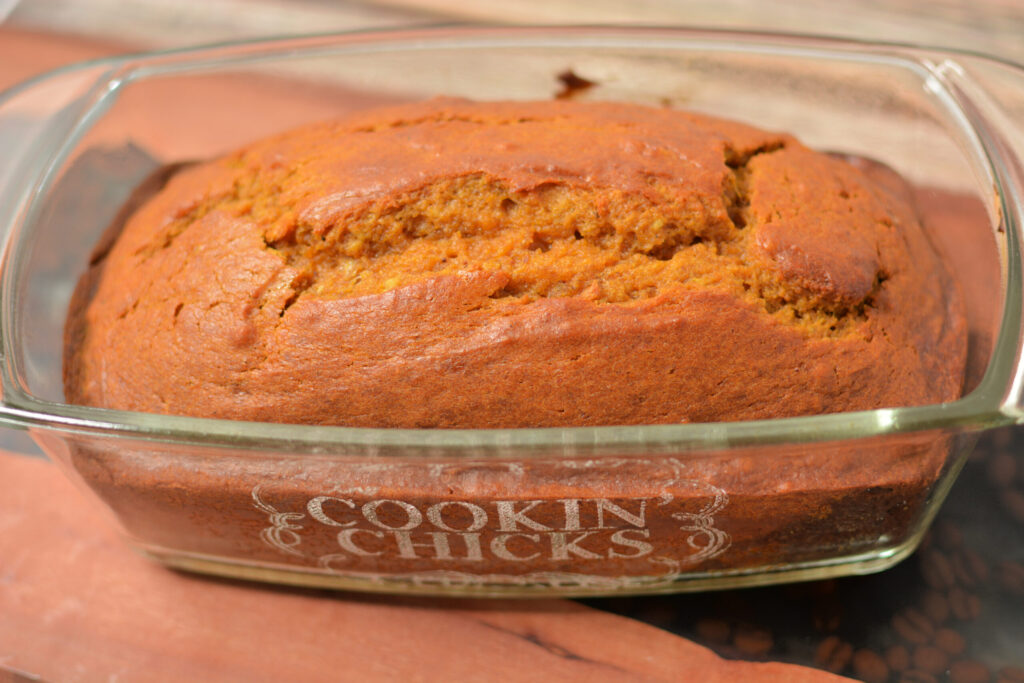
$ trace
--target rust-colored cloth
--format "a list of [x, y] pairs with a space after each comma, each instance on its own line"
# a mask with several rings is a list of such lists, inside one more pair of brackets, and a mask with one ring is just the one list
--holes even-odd
[[0, 90], [6, 89], [41, 73], [75, 62], [98, 58], [125, 51], [125, 47], [100, 42], [79, 36], [65, 35], [10, 27], [0, 25]]
[[50, 681], [128, 680], [133, 681], [209, 680], [281, 681], [396, 680], [503, 680], [824, 681], [840, 679], [827, 673], [786, 664], [725, 661], [703, 647], [645, 624], [559, 600], [517, 601], [438, 600], [367, 597], [204, 579], [169, 571], [135, 553], [113, 532], [111, 523], [48, 463], [0, 452], [0, 665]]

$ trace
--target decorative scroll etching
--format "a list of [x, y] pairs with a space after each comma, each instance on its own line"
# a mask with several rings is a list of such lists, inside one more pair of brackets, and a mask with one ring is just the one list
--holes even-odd
[[[725, 508], [728, 503], [728, 496], [724, 491], [715, 487], [708, 487], [714, 490], [715, 498], [696, 513], [676, 512], [671, 515], [673, 519], [688, 523], [680, 527], [680, 530], [695, 532], [687, 537], [687, 544], [698, 552], [688, 558], [689, 563], [701, 562], [721, 554], [730, 546], [731, 540], [728, 534], [714, 526], [715, 522], [713, 515]], [[704, 538], [703, 543], [697, 541]]]
[[302, 557], [303, 555], [297, 548], [301, 542], [301, 538], [297, 532], [303, 528], [290, 522], [302, 520], [306, 515], [302, 513], [280, 512], [260, 498], [260, 484], [252, 490], [252, 498], [256, 507], [267, 514], [271, 525], [260, 532], [261, 539], [270, 546], [294, 556]]

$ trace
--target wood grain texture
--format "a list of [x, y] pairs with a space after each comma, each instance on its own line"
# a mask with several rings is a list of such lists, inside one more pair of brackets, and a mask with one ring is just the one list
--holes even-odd
[[473, 680], [802, 681], [841, 680], [826, 673], [786, 664], [725, 661], [703, 647], [650, 626], [562, 600], [503, 601], [400, 599], [269, 587], [190, 576], [169, 571], [130, 550], [108, 520], [47, 462], [0, 453], [0, 665], [44, 680], [68, 682], [102, 680], [141, 681], [193, 680], [244, 681], [397, 680], [408, 681]]
[[461, 0], [359, 0], [361, 4], [458, 20], [518, 24], [657, 25], [800, 33], [867, 40], [918, 44], [978, 51], [1024, 62], [1024, 3], [1014, 0], [850, 0], [843, 2], [820, 0], [592, 0], [585, 3], [574, 0], [504, 0], [500, 2], [465, 2]]
[[503, 0], [499, 2], [467, 2], [463, 0], [351, 0], [337, 4], [315, 0], [225, 0], [212, 3], [182, 3], [175, 0], [35, 0], [18, 4], [8, 20], [18, 24], [134, 42], [152, 47], [176, 47], [228, 39], [456, 21], [516, 24], [565, 24], [670, 25], [816, 34], [859, 39], [914, 43], [979, 51], [1024, 62], [1024, 4], [1017, 0], [853, 0], [838, 2], [819, 0], [591, 0]]

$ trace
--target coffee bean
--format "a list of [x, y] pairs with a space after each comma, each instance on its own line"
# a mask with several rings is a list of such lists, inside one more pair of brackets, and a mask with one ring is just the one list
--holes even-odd
[[998, 683], [1024, 683], [1024, 668], [1015, 666], [1007, 666], [998, 670], [996, 678]]
[[1024, 595], [1024, 564], [1006, 560], [997, 565], [996, 571], [999, 583], [1008, 592], [1015, 595]]
[[948, 597], [952, 614], [958, 619], [963, 621], [974, 620], [980, 615], [981, 607], [980, 599], [975, 595], [966, 591], [958, 586], [949, 591]]
[[719, 619], [705, 618], [699, 620], [696, 624], [696, 632], [699, 639], [708, 642], [722, 644], [728, 642], [731, 634], [731, 629], [729, 625], [726, 621]]
[[1017, 522], [1024, 524], [1024, 491], [1007, 488], [1000, 492], [1000, 500], [1007, 513]]
[[643, 621], [662, 628], [670, 628], [675, 621], [678, 615], [678, 611], [671, 606], [673, 605], [667, 603], [645, 602], [640, 609], [637, 610], [637, 617]]
[[[1014, 427], [1007, 427], [1000, 429], [994, 430], [988, 433], [987, 437], [994, 448], [989, 449], [993, 452], [999, 452], [1012, 449], [1014, 442]], [[990, 450], [988, 449], [976, 449], [979, 450]]]
[[749, 626], [739, 626], [736, 631], [733, 637], [733, 645], [747, 656], [756, 657], [760, 657], [766, 655], [773, 647], [773, 639], [772, 635], [769, 631]]
[[963, 636], [958, 632], [952, 629], [946, 628], [942, 628], [936, 631], [934, 638], [934, 644], [943, 651], [954, 656], [962, 654], [966, 648], [966, 642]]
[[900, 683], [938, 683], [938, 679], [933, 675], [924, 671], [914, 669], [902, 672], [899, 679]]
[[921, 571], [924, 581], [931, 587], [937, 589], [950, 589], [955, 583], [955, 577], [951, 563], [945, 555], [936, 550], [928, 550], [921, 555]]
[[990, 573], [988, 566], [978, 553], [970, 549], [964, 549], [954, 555], [952, 559], [952, 564], [957, 581], [963, 586], [972, 587], [987, 581]]
[[896, 645], [888, 648], [885, 653], [885, 658], [886, 662], [891, 669], [898, 672], [909, 669], [910, 663], [910, 654], [906, 647], [902, 645]]
[[921, 645], [927, 644], [934, 634], [935, 628], [931, 621], [921, 612], [913, 608], [906, 608], [893, 616], [891, 623], [893, 628], [901, 638], [911, 643]]
[[929, 645], [922, 645], [915, 648], [912, 657], [913, 664], [916, 669], [938, 675], [945, 671], [949, 663], [949, 656], [939, 648]]
[[841, 671], [849, 664], [853, 654], [852, 646], [833, 635], [824, 639], [817, 648], [814, 661], [817, 666], [834, 673]]
[[936, 523], [934, 534], [937, 545], [944, 550], [952, 552], [960, 549], [963, 545], [963, 534], [959, 527], [947, 520], [942, 520]]
[[952, 663], [949, 668], [949, 678], [952, 683], [988, 683], [991, 679], [991, 673], [987, 666], [980, 662], [975, 660], [961, 660]]
[[799, 583], [787, 584], [780, 587], [788, 601], [792, 602], [801, 601], [814, 597], [813, 587], [816, 582], [801, 582]]
[[920, 604], [922, 610], [935, 624], [940, 624], [946, 621], [949, 617], [950, 613], [950, 609], [948, 601], [946, 597], [937, 591], [930, 589], [923, 594]]
[[1017, 467], [1016, 458], [1009, 453], [1003, 452], [999, 452], [991, 455], [987, 463], [986, 472], [989, 482], [995, 487], [1000, 488], [1012, 485], [1016, 472]]
[[841, 623], [842, 607], [839, 603], [831, 601], [820, 602], [816, 604], [812, 612], [812, 622], [815, 629], [821, 632], [830, 633], [838, 630]]
[[820, 598], [837, 594], [838, 586], [836, 579], [827, 579], [818, 581], [810, 582], [806, 584], [810, 596]]
[[854, 653], [852, 662], [854, 671], [857, 677], [866, 683], [884, 683], [888, 680], [889, 674], [889, 668], [884, 659], [876, 653], [867, 649], [860, 649]]

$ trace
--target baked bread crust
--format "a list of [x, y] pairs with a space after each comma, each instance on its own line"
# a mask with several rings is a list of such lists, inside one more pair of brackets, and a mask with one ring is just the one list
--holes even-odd
[[636, 424], [755, 419], [935, 403], [959, 397], [966, 357], [966, 326], [960, 293], [920, 227], [904, 187], [838, 159], [808, 149], [792, 138], [697, 114], [625, 104], [576, 102], [482, 103], [445, 99], [378, 110], [341, 121], [312, 125], [256, 143], [236, 153], [182, 170], [128, 218], [114, 245], [98, 255], [71, 302], [64, 378], [68, 401], [109, 408], [232, 419], [374, 427], [507, 427]]

